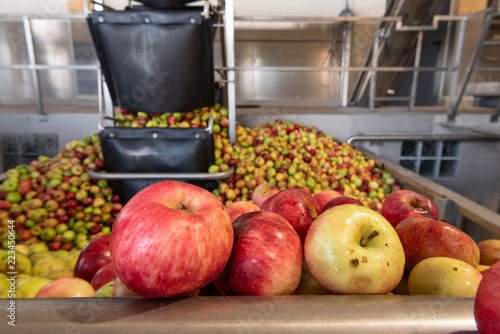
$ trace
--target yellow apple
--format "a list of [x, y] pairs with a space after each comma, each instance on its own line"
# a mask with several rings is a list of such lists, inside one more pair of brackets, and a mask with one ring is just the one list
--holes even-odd
[[34, 298], [41, 289], [52, 281], [51, 279], [43, 277], [35, 277], [37, 276], [25, 279], [20, 282], [16, 283], [16, 298]]
[[476, 268], [465, 262], [456, 259], [445, 257], [432, 257], [423, 260], [414, 267], [409, 275], [408, 284], [410, 295], [434, 295], [464, 297], [471, 297], [475, 296], [479, 284], [483, 276]]

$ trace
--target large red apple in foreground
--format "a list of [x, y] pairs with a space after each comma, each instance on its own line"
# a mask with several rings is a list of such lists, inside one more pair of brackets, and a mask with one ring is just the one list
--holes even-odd
[[245, 213], [256, 211], [260, 211], [260, 207], [250, 202], [244, 201], [237, 201], [232, 203], [227, 207], [227, 211], [230, 217], [231, 221], [232, 222], [241, 215]]
[[435, 257], [447, 257], [457, 259], [467, 263], [476, 268], [479, 263], [480, 254], [478, 246], [472, 238], [464, 232], [445, 222], [421, 216], [415, 216], [406, 219], [399, 223], [395, 229], [400, 239], [404, 249], [406, 257], [406, 268], [408, 273], [418, 263], [426, 258]]
[[290, 188], [282, 190], [264, 202], [262, 206], [262, 211], [269, 211], [274, 212], [285, 218], [297, 232], [302, 241], [304, 241], [308, 230], [313, 221], [319, 214], [321, 210], [318, 203], [310, 194], [299, 188]]
[[335, 198], [344, 196], [343, 195], [343, 194], [337, 191], [329, 189], [320, 192], [314, 195], [314, 198], [318, 203], [321, 209], [321, 212], [325, 210], [324, 207], [329, 201]]
[[177, 181], [168, 180], [156, 183], [145, 188], [131, 198], [119, 213], [114, 224], [111, 237], [111, 255], [115, 271], [121, 282], [132, 291], [146, 298], [163, 298], [185, 295], [206, 285], [221, 273], [231, 253], [234, 238], [231, 222], [225, 206], [216, 196], [201, 187]]
[[476, 294], [474, 306], [474, 314], [478, 330], [480, 334], [498, 334], [500, 327], [500, 261], [486, 271], [480, 283]]
[[235, 220], [233, 224], [235, 239], [232, 255], [224, 271], [214, 282], [217, 289], [221, 294], [256, 295], [275, 295], [292, 294], [298, 287], [301, 277], [303, 258], [303, 248], [299, 236], [289, 223], [281, 216], [273, 212], [257, 211], [244, 214]]
[[83, 297], [94, 297], [95, 291], [88, 281], [83, 279], [75, 277], [62, 277], [64, 278], [59, 278], [49, 283], [38, 292], [35, 298], [60, 298]]
[[394, 229], [386, 219], [376, 212], [366, 207], [352, 204], [345, 204], [328, 209], [319, 215], [312, 224], [307, 235], [304, 246], [305, 259], [310, 272], [317, 282], [326, 289], [337, 294], [387, 294], [397, 286], [404, 273], [405, 254], [400, 241]]
[[408, 217], [417, 216], [422, 216], [437, 219], [439, 218], [439, 214], [437, 206], [432, 200], [425, 196], [416, 192], [409, 190], [400, 190], [390, 194], [384, 201], [380, 213], [395, 227], [403, 220]]
[[74, 270], [74, 277], [78, 277], [90, 282], [97, 271], [104, 265], [111, 261], [110, 248], [110, 244], [109, 246], [111, 236], [108, 234], [102, 234], [104, 235], [99, 235], [93, 238], [84, 246], [79, 255]]

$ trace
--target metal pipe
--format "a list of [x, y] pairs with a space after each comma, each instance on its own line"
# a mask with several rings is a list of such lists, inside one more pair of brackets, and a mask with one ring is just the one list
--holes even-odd
[[[415, 107], [418, 81], [419, 71], [414, 71], [413, 74], [410, 93], [410, 98], [409, 109], [410, 111], [414, 111]], [[419, 31], [418, 34], [416, 47], [415, 54], [414, 66], [415, 68], [419, 68], [421, 59], [421, 54], [423, 38], [423, 31]]]
[[[16, 330], [20, 333], [30, 333], [35, 328], [42, 333], [56, 333], [77, 330], [81, 334], [91, 333], [126, 334], [144, 331], [151, 334], [162, 333], [285, 333], [382, 333], [386, 334], [399, 333], [469, 333], [477, 330], [473, 311], [474, 297], [461, 298], [434, 296], [402, 296], [398, 295], [384, 296], [329, 295], [317, 296], [294, 295], [290, 296], [201, 296], [165, 299], [113, 298], [16, 299], [16, 318], [23, 320], [16, 322]], [[9, 333], [11, 328], [7, 321], [1, 321], [0, 332]], [[0, 304], [1, 309], [9, 308], [9, 299], [1, 299]]]
[[284, 72], [293, 71], [297, 72], [318, 71], [332, 72], [333, 71], [367, 71], [390, 72], [423, 72], [446, 71], [454, 70], [459, 68], [458, 66], [448, 67], [422, 67], [418, 68], [414, 67], [390, 66], [380, 67], [366, 67], [360, 66], [346, 67], [344, 68], [340, 66], [334, 67], [318, 67], [310, 66], [306, 67], [294, 66], [264, 66], [260, 67], [254, 66], [238, 66], [236, 67], [216, 67], [215, 70], [227, 71], [231, 70], [236, 71], [280, 71]]
[[[370, 111], [374, 111], [375, 106], [376, 90], [376, 83], [377, 71], [371, 69], [370, 74], [371, 78], [370, 76], [369, 105], [369, 109]], [[375, 34], [374, 39], [372, 59], [372, 66], [375, 70], [378, 66], [379, 47], [380, 39], [380, 30], [376, 30], [378, 31]]]
[[[486, 19], [483, 25], [483, 29], [480, 36], [476, 47], [465, 72], [465, 76], [463, 80], [457, 97], [454, 102], [450, 107], [448, 117], [448, 121], [453, 122], [455, 118], [457, 112], [462, 98], [476, 62], [481, 50], [481, 48], [489, 32], [492, 21], [496, 14], [496, 10], [498, 6], [499, 0], [493, 0], [492, 4], [487, 10]], [[461, 48], [459, 49], [456, 50], [461, 50]]]
[[[447, 27], [445, 39], [445, 44], [443, 54], [442, 67], [446, 67], [445, 66], [448, 62], [449, 55], [449, 51], [450, 47], [449, 47], [451, 35], [451, 31], [452, 23], [450, 20], [448, 23], [447, 21]], [[444, 95], [444, 91], [445, 79], [446, 73], [442, 72], [440, 76], [438, 95], [439, 98], [443, 96]]]
[[102, 172], [88, 171], [89, 177], [95, 179], [118, 180], [146, 180], [163, 179], [186, 180], [220, 180], [229, 178], [234, 172], [234, 167], [231, 167], [228, 171], [216, 173], [150, 173], [146, 172], [138, 173], [116, 173]]
[[381, 135], [373, 134], [371, 135], [354, 135], [349, 137], [346, 141], [346, 143], [350, 144], [356, 141], [392, 141], [415, 140], [434, 140], [438, 141], [451, 140], [462, 141], [485, 140], [498, 140], [498, 138], [495, 138], [489, 135], [485, 135], [447, 134], [412, 134], [390, 135]]
[[36, 57], [32, 32], [31, 27], [31, 22], [29, 16], [23, 16], [23, 23], [29, 61], [29, 65], [32, 66], [30, 73], [31, 75], [31, 80], [33, 87], [33, 92], [37, 107], [37, 112], [39, 116], [46, 116], [46, 113], [44, 112], [39, 79], [37, 70], [33, 67], [36, 65]]
[[225, 0], [224, 20], [225, 28], [225, 47], [227, 54], [227, 65], [229, 69], [227, 72], [227, 79], [228, 81], [227, 86], [228, 102], [229, 134], [230, 143], [236, 143], [236, 105], [235, 72], [233, 68], [235, 67], [234, 40], [234, 11], [233, 0]]
[[63, 69], [82, 70], [96, 70], [100, 67], [96, 65], [53, 65], [31, 64], [16, 64], [10, 65], [0, 64], [0, 69], [18, 69], [41, 70]]
[[498, 119], [500, 115], [500, 98], [497, 104], [495, 113], [492, 115], [490, 121], [493, 122], [498, 122]]
[[[449, 120], [454, 119], [456, 112], [455, 105], [457, 109], [460, 101], [456, 102], [456, 92], [458, 80], [458, 68], [452, 72], [450, 72], [449, 79], [450, 86], [449, 91], [449, 101], [448, 118]], [[454, 66], [459, 66], [461, 61], [461, 57], [464, 43], [465, 29], [466, 25], [464, 21], [459, 22], [459, 31], [457, 44], [455, 49], [454, 58]]]

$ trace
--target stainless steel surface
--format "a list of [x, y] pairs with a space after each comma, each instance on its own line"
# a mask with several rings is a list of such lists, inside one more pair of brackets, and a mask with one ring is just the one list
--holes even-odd
[[226, 64], [230, 69], [226, 72], [227, 86], [227, 95], [229, 126], [229, 138], [231, 143], [236, 143], [236, 96], [235, 77], [235, 73], [233, 69], [235, 65], [235, 47], [234, 16], [234, 7], [233, 0], [224, 0], [224, 38], [225, 58]]
[[[414, 71], [413, 74], [411, 88], [409, 105], [409, 109], [410, 111], [414, 111], [415, 110], [415, 106], [417, 90], [418, 77], [419, 73], [418, 71]], [[414, 65], [417, 69], [420, 65], [422, 48], [423, 38], [423, 32], [422, 30], [418, 32], [417, 43], [415, 51], [415, 56]]]
[[[473, 298], [430, 297], [424, 296], [342, 296], [285, 296], [265, 297], [243, 296], [217, 297], [195, 297], [151, 300], [128, 298], [22, 299], [16, 299], [16, 333], [57, 333], [64, 332], [121, 334], [142, 332], [153, 333], [318, 333], [434, 333], [470, 333], [477, 330], [473, 314]], [[7, 333], [12, 330], [5, 320], [0, 325], [0, 331]], [[0, 303], [1, 309], [6, 309], [10, 300], [2, 299]]]
[[228, 171], [216, 173], [118, 173], [102, 172], [88, 171], [89, 176], [95, 179], [118, 180], [147, 180], [162, 179], [185, 180], [220, 180], [230, 178], [228, 177], [234, 173], [234, 167], [231, 167]]
[[478, 133], [486, 135], [493, 137], [500, 138], [500, 130], [494, 129], [483, 128], [471, 126], [467, 126], [458, 124], [450, 123], [441, 123], [442, 126], [456, 130], [460, 130], [468, 132]]

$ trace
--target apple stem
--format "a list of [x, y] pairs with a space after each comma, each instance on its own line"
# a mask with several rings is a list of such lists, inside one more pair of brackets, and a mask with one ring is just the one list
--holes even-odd
[[366, 246], [369, 241], [380, 234], [379, 233], [378, 231], [373, 231], [370, 235], [364, 238], [360, 241], [360, 245], [364, 247], [365, 246]]

